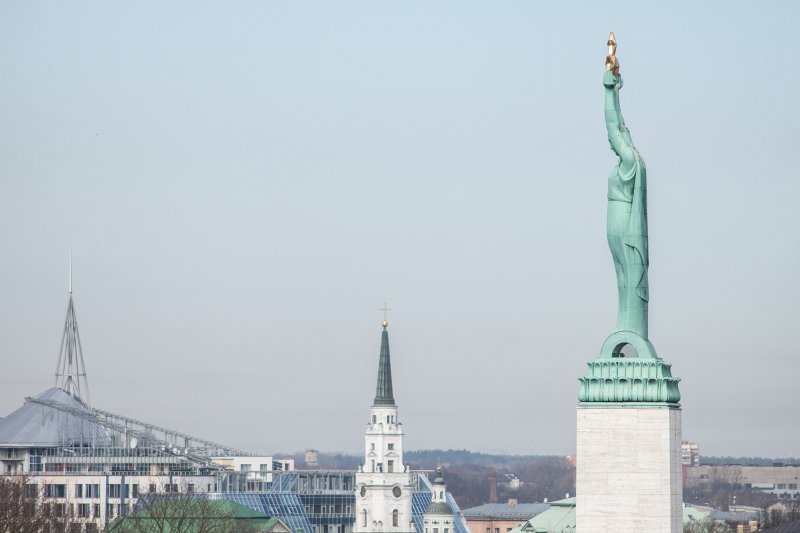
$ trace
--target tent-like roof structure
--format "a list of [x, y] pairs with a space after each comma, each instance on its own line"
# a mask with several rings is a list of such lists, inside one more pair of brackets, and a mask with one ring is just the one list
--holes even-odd
[[[0, 447], [23, 447], [84, 446], [112, 446], [112, 440], [105, 428], [100, 424], [73, 414], [43, 404], [27, 402], [6, 417], [0, 420]], [[91, 415], [92, 410], [80, 400], [58, 388], [51, 388], [39, 395], [35, 399], [64, 405], [71, 409]]]

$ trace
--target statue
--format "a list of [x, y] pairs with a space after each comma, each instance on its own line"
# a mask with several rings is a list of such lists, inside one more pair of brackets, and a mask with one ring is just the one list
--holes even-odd
[[618, 292], [618, 312], [615, 332], [632, 332], [646, 341], [648, 337], [648, 268], [649, 264], [647, 226], [646, 177], [645, 163], [634, 146], [620, 110], [619, 92], [623, 85], [616, 54], [616, 41], [612, 32], [608, 41], [609, 50], [603, 82], [605, 89], [605, 118], [609, 141], [612, 149], [620, 159], [608, 178], [607, 237], [615, 268]]

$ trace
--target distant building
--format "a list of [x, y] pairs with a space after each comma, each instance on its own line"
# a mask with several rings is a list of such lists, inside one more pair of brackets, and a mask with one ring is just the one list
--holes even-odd
[[312, 449], [308, 449], [305, 451], [304, 462], [307, 467], [317, 467], [319, 463], [319, 451]]
[[682, 465], [695, 466], [700, 466], [701, 462], [700, 448], [698, 444], [685, 441], [683, 441], [681, 448]]
[[549, 509], [550, 505], [546, 503], [516, 503], [516, 500], [512, 500], [508, 503], [489, 503], [463, 510], [463, 514], [471, 533], [507, 533], [526, 521]]
[[236, 489], [246, 491], [261, 491], [266, 490], [272, 485], [274, 473], [285, 471], [295, 471], [294, 459], [274, 459], [270, 456], [238, 455], [232, 456], [215, 456], [211, 458], [214, 463], [224, 468], [228, 471], [238, 473], [237, 479], [238, 483]]
[[752, 489], [770, 493], [781, 499], [800, 499], [800, 465], [770, 466], [714, 465], [702, 465], [700, 466], [686, 468], [686, 486], [690, 488], [721, 482], [748, 489]]

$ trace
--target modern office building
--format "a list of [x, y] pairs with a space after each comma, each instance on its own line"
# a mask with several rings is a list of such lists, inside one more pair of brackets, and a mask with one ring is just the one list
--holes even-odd
[[56, 515], [74, 519], [77, 532], [86, 525], [90, 531], [99, 530], [114, 518], [128, 513], [141, 494], [168, 493], [199, 493], [269, 487], [274, 472], [294, 469], [293, 461], [258, 456], [227, 446], [90, 406], [88, 402], [89, 390], [71, 288], [57, 369], [55, 386], [34, 397], [26, 397], [23, 405], [0, 420], [0, 474], [24, 476], [31, 492], [40, 495], [45, 506]]

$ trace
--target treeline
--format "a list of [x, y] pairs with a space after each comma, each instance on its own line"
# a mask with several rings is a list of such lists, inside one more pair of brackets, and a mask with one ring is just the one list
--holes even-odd
[[[563, 458], [561, 456], [514, 455], [504, 454], [491, 454], [471, 451], [464, 449], [460, 450], [448, 449], [435, 449], [433, 450], [424, 450], [406, 451], [404, 455], [404, 461], [412, 466], [412, 469], [434, 469], [438, 463], [448, 466], [459, 466], [464, 465], [514, 469], [520, 465], [534, 462], [542, 459]], [[358, 465], [363, 463], [363, 456], [354, 454], [318, 452], [318, 466], [312, 468], [331, 469], [356, 469]], [[304, 452], [297, 452], [290, 455], [278, 455], [283, 458], [294, 458], [297, 468], [306, 468]]]
[[[464, 450], [417, 450], [404, 453], [404, 461], [414, 470], [434, 470], [440, 463], [445, 471], [445, 478], [448, 488], [462, 509], [489, 502], [492, 494], [492, 485], [496, 484], [497, 502], [506, 502], [510, 499], [516, 499], [520, 504], [560, 499], [575, 493], [575, 468], [564, 456], [546, 456], [489, 454]], [[292, 454], [298, 468], [338, 469], [355, 470], [363, 461], [363, 457], [352, 454], [318, 452], [318, 466], [306, 467], [304, 453]]]
[[752, 466], [795, 465], [800, 465], [800, 458], [776, 458], [754, 457], [715, 456], [702, 456], [701, 464], [708, 465], [735, 465]]

